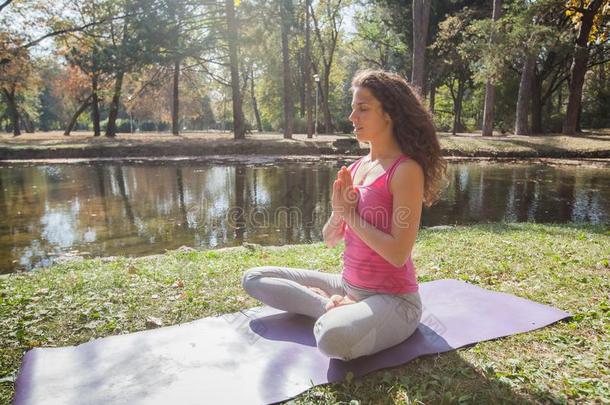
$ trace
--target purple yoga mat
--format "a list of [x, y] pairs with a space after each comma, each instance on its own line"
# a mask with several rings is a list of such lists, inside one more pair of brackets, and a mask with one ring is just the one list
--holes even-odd
[[414, 334], [403, 343], [378, 353], [346, 362], [328, 358], [317, 350], [312, 330], [314, 320], [301, 315], [291, 314], [265, 306], [169, 327], [98, 339], [78, 346], [55, 348], [36, 348], [26, 353], [16, 383], [15, 404], [183, 404], [220, 403], [272, 403], [289, 399], [316, 385], [343, 380], [349, 371], [357, 377], [379, 369], [400, 365], [422, 355], [444, 352], [482, 341], [538, 329], [569, 316], [567, 312], [508, 294], [490, 291], [458, 280], [444, 279], [420, 284], [420, 288], [424, 309], [422, 321]]

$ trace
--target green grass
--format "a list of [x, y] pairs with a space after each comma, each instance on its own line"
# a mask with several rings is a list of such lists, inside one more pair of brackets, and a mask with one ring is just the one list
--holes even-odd
[[[521, 224], [499, 224], [421, 231], [414, 254], [420, 282], [443, 278], [456, 278], [491, 289], [514, 294], [571, 312], [574, 318], [536, 331], [482, 343], [445, 354], [423, 357], [397, 368], [381, 371], [343, 383], [312, 388], [295, 399], [293, 403], [405, 403], [610, 403], [610, 310], [608, 294], [610, 290], [610, 234], [607, 227], [591, 227]], [[49, 269], [0, 278], [0, 404], [10, 403], [14, 390], [13, 381], [25, 351], [33, 347], [76, 345], [98, 337], [144, 330], [148, 316], [160, 318], [168, 325], [239, 310], [260, 304], [240, 290], [241, 273], [249, 267], [268, 264], [301, 267], [339, 273], [341, 246], [329, 250], [320, 244], [273, 248], [237, 249], [225, 251], [189, 252], [173, 251], [161, 256], [135, 259], [124, 258], [108, 261], [98, 259], [57, 265]]]

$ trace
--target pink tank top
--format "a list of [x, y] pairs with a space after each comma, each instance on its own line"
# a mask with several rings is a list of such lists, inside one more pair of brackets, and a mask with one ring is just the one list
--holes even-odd
[[[414, 266], [410, 256], [404, 266], [396, 267], [391, 264], [372, 249], [353, 232], [350, 227], [346, 226], [344, 235], [345, 245], [345, 250], [343, 254], [343, 278], [350, 284], [356, 287], [392, 294], [403, 294], [419, 291]], [[361, 218], [378, 229], [389, 234], [391, 230], [393, 199], [389, 186], [391, 178], [399, 163], [409, 158], [406, 156], [401, 156], [381, 175], [369, 185], [355, 186], [359, 194], [359, 198], [356, 209]], [[361, 157], [349, 167], [352, 177], [362, 161]]]

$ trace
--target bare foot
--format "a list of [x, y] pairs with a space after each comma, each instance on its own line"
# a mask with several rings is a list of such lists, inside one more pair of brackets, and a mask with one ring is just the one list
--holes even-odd
[[326, 293], [326, 292], [319, 288], [315, 287], [307, 287], [311, 290], [317, 294], [322, 296], [326, 298], [330, 298], [329, 294]]
[[349, 295], [344, 296], [338, 295], [334, 295], [330, 297], [330, 301], [328, 302], [326, 306], [326, 310], [327, 312], [332, 309], [340, 306], [352, 304], [356, 303], [358, 301], [353, 300]]

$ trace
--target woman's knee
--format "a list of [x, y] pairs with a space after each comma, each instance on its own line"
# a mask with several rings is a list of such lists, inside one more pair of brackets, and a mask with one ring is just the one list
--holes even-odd
[[363, 336], [357, 336], [352, 327], [346, 325], [327, 327], [324, 323], [324, 317], [320, 317], [315, 324], [314, 329], [314, 335], [316, 339], [318, 349], [328, 357], [346, 361], [368, 354], [373, 349], [375, 338], [374, 331], [369, 331]]
[[343, 360], [348, 360], [350, 355], [349, 350], [349, 344], [346, 340], [347, 334], [342, 328], [325, 328], [323, 322], [319, 319], [314, 326], [314, 334], [318, 348], [322, 353], [331, 358], [335, 358]]
[[258, 267], [251, 268], [245, 271], [242, 277], [241, 285], [244, 290], [248, 292], [250, 288], [258, 280], [263, 277], [264, 273], [268, 268], [264, 266]]

